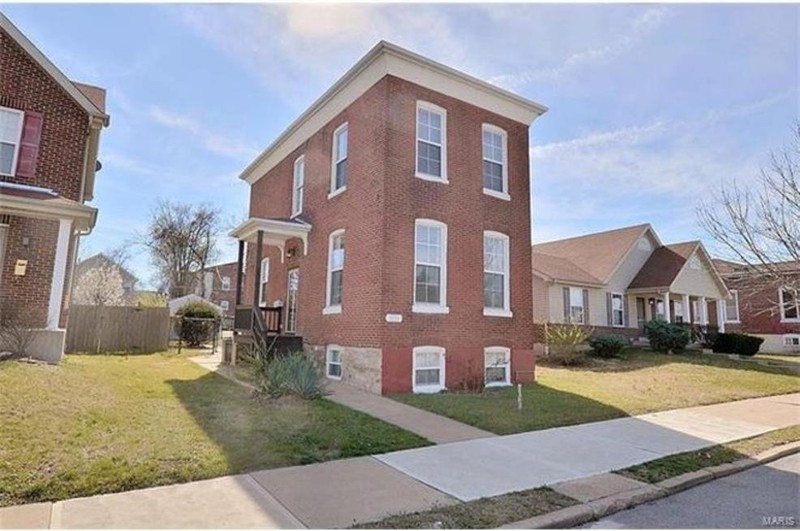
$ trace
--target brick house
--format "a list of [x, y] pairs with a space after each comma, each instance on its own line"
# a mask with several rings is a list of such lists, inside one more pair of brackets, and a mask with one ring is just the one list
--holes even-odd
[[240, 240], [239, 261], [245, 270], [238, 283], [236, 326], [239, 340], [263, 327], [276, 334], [301, 336], [306, 347], [325, 361], [326, 375], [374, 393], [431, 392], [468, 385], [504, 385], [533, 378], [529, 158], [529, 125], [547, 108], [391, 44], [381, 41], [278, 137], [240, 176], [251, 185], [249, 220], [230, 233]]
[[701, 242], [695, 241], [664, 245], [649, 223], [533, 245], [532, 259], [533, 277], [534, 321], [537, 325], [537, 340], [542, 341], [542, 328], [545, 323], [571, 323], [590, 326], [598, 333], [614, 333], [633, 338], [643, 337], [645, 323], [655, 318], [673, 322], [715, 326], [721, 321], [720, 327], [724, 332], [725, 321], [716, 316], [725, 306], [716, 304], [731, 297], [726, 286]]
[[233, 317], [236, 302], [235, 297], [235, 288], [237, 284], [237, 262], [230, 262], [207, 267], [202, 270], [200, 274], [201, 281], [197, 288], [196, 293], [205, 299], [220, 307], [226, 317]]
[[[756, 335], [765, 338], [760, 351], [776, 353], [800, 353], [800, 298], [795, 290], [756, 272], [742, 264], [723, 260], [714, 260], [715, 264], [730, 289], [732, 296], [723, 309], [723, 314], [727, 328], [732, 331]], [[800, 262], [791, 261], [773, 265], [781, 269], [785, 269], [789, 275], [795, 274], [800, 278]]]
[[80, 236], [90, 232], [96, 222], [97, 210], [85, 204], [93, 195], [100, 132], [110, 121], [105, 112], [105, 90], [70, 81], [0, 12], [0, 266], [0, 312], [6, 320], [16, 320], [35, 330], [34, 340], [28, 350], [32, 355], [51, 362], [57, 362], [63, 354], [69, 295]]

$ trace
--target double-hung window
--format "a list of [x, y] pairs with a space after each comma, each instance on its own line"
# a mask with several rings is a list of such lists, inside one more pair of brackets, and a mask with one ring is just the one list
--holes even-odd
[[495, 386], [510, 385], [511, 350], [506, 347], [489, 347], [484, 350], [485, 370], [485, 386]]
[[442, 182], [447, 182], [446, 129], [446, 110], [426, 102], [417, 102], [416, 136], [416, 176], [423, 179]]
[[623, 295], [619, 293], [612, 293], [611, 298], [612, 327], [624, 327], [624, 302]]
[[507, 316], [512, 316], [510, 307], [509, 248], [509, 238], [504, 234], [485, 230], [484, 235], [484, 315]]
[[568, 306], [567, 316], [570, 324], [588, 324], [587, 314], [584, 302], [584, 289], [574, 287], [565, 288], [565, 302]]
[[731, 295], [732, 295], [730, 299], [726, 299], [724, 308], [725, 314], [725, 321], [731, 323], [737, 323], [740, 321], [739, 310], [739, 295], [737, 290], [731, 290]]
[[292, 204], [292, 218], [302, 213], [304, 196], [305, 176], [305, 156], [300, 156], [294, 163], [293, 183]]
[[329, 241], [328, 273], [327, 284], [326, 306], [322, 313], [340, 313], [342, 301], [343, 273], [345, 258], [345, 230], [338, 230], [331, 233]]
[[12, 109], [0, 107], [0, 175], [10, 176], [15, 174], [19, 151], [23, 123], [24, 113], [20, 111]]
[[328, 378], [339, 380], [342, 378], [342, 361], [341, 348], [337, 346], [332, 345], [327, 347], [326, 352], [326, 374]]
[[505, 131], [492, 125], [484, 124], [482, 128], [483, 172], [483, 189], [486, 194], [505, 199], [510, 199], [508, 192], [507, 136]]
[[230, 277], [226, 276], [223, 276], [221, 280], [221, 289], [224, 291], [229, 291], [230, 289]]
[[441, 391], [445, 388], [445, 349], [440, 347], [430, 346], [413, 347], [412, 389], [416, 393], [433, 393]]
[[267, 286], [269, 278], [270, 261], [269, 258], [263, 258], [261, 262], [259, 284], [259, 304], [264, 307], [267, 303]]
[[415, 271], [414, 300], [412, 311], [422, 313], [448, 313], [446, 302], [447, 254], [447, 226], [443, 223], [437, 221], [425, 219], [418, 219], [415, 223]]
[[800, 298], [797, 291], [790, 288], [782, 288], [779, 292], [780, 314], [782, 322], [800, 322]]
[[331, 182], [331, 186], [330, 197], [346, 189], [348, 172], [348, 124], [346, 123], [337, 128], [334, 132], [333, 136], [332, 157]]

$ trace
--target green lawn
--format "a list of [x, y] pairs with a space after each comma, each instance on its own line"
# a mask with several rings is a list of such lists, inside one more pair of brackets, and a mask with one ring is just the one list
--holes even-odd
[[423, 438], [325, 400], [306, 402], [289, 398], [277, 401], [257, 400], [245, 389], [190, 362], [182, 356], [157, 354], [134, 356], [69, 356], [57, 367], [8, 362], [0, 363], [0, 506], [105, 493], [213, 477], [250, 470], [286, 466], [416, 447], [428, 444]]
[[479, 394], [445, 393], [433, 395], [393, 395], [392, 398], [414, 406], [429, 410], [498, 434], [506, 434], [602, 420], [648, 412], [800, 391], [800, 381], [796, 372], [695, 353], [680, 355], [665, 355], [637, 349], [628, 349], [621, 360], [596, 361], [589, 367], [573, 368], [537, 367], [537, 383], [523, 386], [523, 411], [516, 410], [516, 388], [491, 389]]

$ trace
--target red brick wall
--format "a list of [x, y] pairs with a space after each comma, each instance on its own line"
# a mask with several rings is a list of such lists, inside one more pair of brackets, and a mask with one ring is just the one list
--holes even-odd
[[726, 330], [754, 334], [800, 334], [800, 323], [782, 323], [778, 302], [778, 283], [771, 283], [764, 285], [745, 279], [734, 280], [726, 279], [726, 283], [730, 289], [739, 291], [739, 306], [740, 324], [726, 323]]
[[[1, 177], [5, 181], [50, 188], [66, 198], [80, 201], [85, 140], [88, 134], [88, 117], [83, 109], [74, 102], [58, 84], [54, 81], [4, 32], [0, 29], [0, 106], [43, 113], [43, 127], [35, 178]], [[0, 285], [0, 302], [12, 305], [30, 305], [37, 317], [37, 326], [45, 326], [52, 279], [52, 271], [58, 227], [58, 222], [13, 217], [10, 221], [9, 233]], [[14, 264], [18, 258], [28, 259], [28, 268], [25, 276], [14, 276]], [[65, 282], [64, 308], [67, 304], [68, 282]], [[72, 260], [68, 264], [67, 278], [71, 278]], [[69, 257], [73, 256], [75, 242], [71, 241]], [[21, 244], [24, 236], [30, 240], [26, 248]], [[66, 325], [63, 316], [60, 324]]]
[[[281, 265], [276, 248], [265, 247], [265, 256], [272, 257], [268, 300], [285, 299], [287, 268], [301, 266], [298, 302], [298, 333], [311, 343], [383, 348], [383, 392], [408, 391], [411, 387], [411, 348], [421, 345], [436, 345], [447, 349], [447, 386], [454, 386], [472, 363], [482, 372], [484, 346], [512, 347], [512, 364], [532, 372], [533, 364], [528, 127], [398, 78], [386, 77], [252, 186], [250, 214], [255, 217], [290, 217], [293, 164], [298, 155], [306, 154], [306, 185], [303, 218], [312, 224], [307, 257], [289, 258]], [[415, 314], [410, 311], [413, 300], [414, 220], [418, 217], [435, 219], [448, 224], [447, 315]], [[447, 109], [448, 184], [434, 183], [415, 178], [415, 144], [416, 102], [419, 98]], [[514, 318], [483, 317], [483, 230], [495, 230], [510, 236], [511, 304]], [[488, 122], [504, 129], [508, 135], [510, 203], [482, 193], [482, 140], [481, 125]], [[331, 231], [346, 228], [342, 315], [322, 315], [326, 286], [328, 238]], [[346, 192], [329, 200], [332, 131], [344, 122], [349, 121], [348, 183]], [[245, 301], [252, 300], [255, 251], [249, 250]], [[385, 323], [385, 313], [402, 313], [403, 323]]]
[[[213, 277], [212, 291], [209, 296], [210, 302], [219, 305], [223, 300], [228, 302], [229, 308], [225, 315], [230, 317], [234, 316], [235, 304], [237, 269], [237, 263], [234, 262], [206, 268], [206, 272], [212, 273]], [[227, 291], [223, 289], [222, 280], [224, 276], [230, 278], [230, 285]]]

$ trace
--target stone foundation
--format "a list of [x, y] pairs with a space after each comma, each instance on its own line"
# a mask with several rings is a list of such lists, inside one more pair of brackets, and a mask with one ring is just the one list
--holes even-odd
[[[342, 375], [341, 382], [355, 388], [381, 395], [382, 351], [378, 348], [368, 348], [340, 346], [342, 354]], [[324, 372], [326, 368], [326, 346], [309, 346], [308, 348], [319, 362]]]

